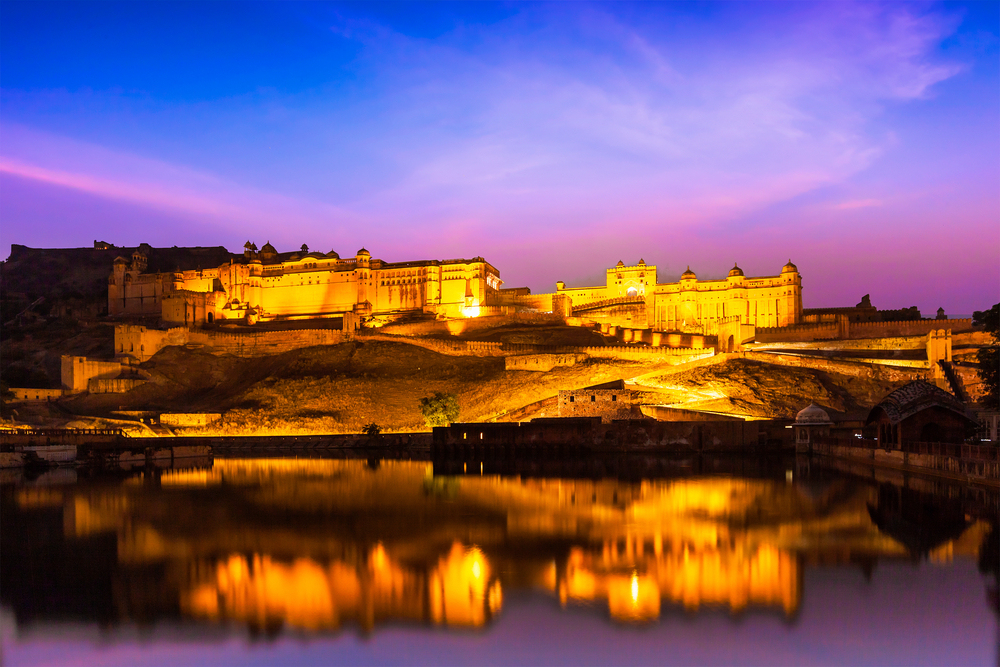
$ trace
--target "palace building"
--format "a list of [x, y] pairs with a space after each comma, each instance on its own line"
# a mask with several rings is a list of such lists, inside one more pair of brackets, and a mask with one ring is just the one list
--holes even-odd
[[717, 280], [699, 280], [689, 266], [677, 283], [658, 283], [656, 266], [646, 264], [641, 258], [637, 265], [627, 266], [621, 261], [613, 268], [607, 270], [607, 285], [598, 287], [566, 288], [564, 283], [558, 281], [556, 294], [568, 297], [572, 303], [573, 314], [583, 314], [589, 311], [634, 309], [637, 316], [636, 325], [659, 331], [677, 331], [716, 335], [720, 320], [738, 317], [740, 322], [758, 327], [782, 327], [802, 323], [801, 278], [796, 266], [790, 261], [774, 276], [746, 277], [741, 269], [735, 265], [726, 278]]
[[[699, 280], [689, 267], [676, 283], [658, 283], [656, 266], [642, 261], [630, 267], [621, 262], [607, 270], [605, 286], [570, 288], [557, 281], [555, 293], [532, 295], [527, 288], [503, 289], [499, 271], [483, 258], [392, 262], [375, 259], [363, 247], [352, 258], [342, 258], [335, 252], [311, 252], [304, 244], [298, 252], [279, 253], [269, 242], [259, 250], [248, 240], [241, 255], [221, 249], [159, 249], [144, 245], [132, 251], [131, 258], [116, 257], [108, 286], [108, 313], [112, 316], [158, 317], [165, 326], [196, 326], [226, 322], [251, 324], [268, 321], [350, 316], [344, 328], [353, 328], [363, 320], [376, 325], [415, 315], [442, 319], [463, 318], [528, 310], [557, 313], [589, 321], [614, 323], [631, 328], [716, 336], [721, 322], [767, 327], [785, 327], [803, 322], [801, 276], [791, 261], [775, 276], [748, 277], [735, 265], [724, 280]], [[169, 262], [177, 262], [176, 270], [165, 270]]]
[[147, 254], [137, 248], [130, 260], [123, 257], [115, 259], [108, 289], [108, 314], [114, 316], [160, 316], [165, 325], [196, 326], [224, 321], [253, 323], [277, 320], [333, 317], [350, 313], [364, 318], [423, 314], [446, 318], [476, 316], [481, 306], [501, 288], [499, 272], [481, 256], [472, 259], [433, 260], [392, 263], [373, 258], [364, 247], [351, 258], [343, 259], [335, 252], [324, 253], [310, 252], [304, 244], [300, 252], [280, 253], [268, 242], [259, 250], [248, 240], [243, 255], [231, 255], [225, 264], [209, 268], [147, 273]]

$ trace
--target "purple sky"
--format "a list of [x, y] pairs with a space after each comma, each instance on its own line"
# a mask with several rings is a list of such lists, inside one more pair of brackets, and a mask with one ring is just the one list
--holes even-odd
[[619, 261], [656, 263], [661, 281], [674, 280], [688, 264], [703, 278], [724, 276], [735, 260], [750, 275], [772, 275], [791, 257], [803, 274], [805, 307], [854, 305], [867, 292], [879, 309], [917, 306], [929, 316], [941, 305], [951, 314], [985, 309], [1000, 299], [1000, 3], [735, 3], [701, 4], [348, 4], [24, 3], [3, 1], [0, 13], [0, 249], [15, 243], [41, 247], [88, 246], [97, 238], [121, 245], [223, 245], [237, 251], [247, 239], [286, 251], [302, 245], [349, 255], [362, 245], [385, 260], [486, 256], [509, 285], [550, 292], [560, 278], [571, 285], [603, 284], [604, 269]]

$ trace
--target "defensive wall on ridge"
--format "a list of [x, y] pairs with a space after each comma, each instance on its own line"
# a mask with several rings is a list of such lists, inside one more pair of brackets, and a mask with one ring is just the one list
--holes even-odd
[[537, 325], [560, 326], [565, 324], [565, 318], [561, 315], [545, 312], [537, 313], [513, 313], [509, 315], [487, 315], [473, 318], [450, 320], [431, 320], [390, 324], [380, 328], [379, 331], [389, 334], [400, 336], [406, 336], [451, 335], [461, 333], [486, 330], [511, 325]]
[[[870, 378], [890, 382], [908, 382], [917, 379], [923, 379], [929, 374], [929, 365], [926, 361], [880, 360], [861, 361], [853, 360], [841, 360], [810, 356], [765, 352], [747, 351], [743, 353], [744, 358], [765, 363], [807, 368], [850, 376]], [[891, 366], [886, 362], [897, 362]]]
[[956, 333], [969, 332], [972, 328], [971, 318], [941, 320], [937, 319], [927, 319], [892, 322], [872, 322], [850, 323], [844, 317], [835, 322], [826, 322], [794, 325], [786, 327], [757, 327], [755, 340], [759, 343], [782, 342], [811, 342], [820, 340], [894, 338], [914, 336], [926, 336], [931, 330], [950, 329]]
[[118, 357], [133, 358], [143, 363], [166, 346], [201, 346], [214, 355], [229, 354], [240, 357], [268, 356], [306, 347], [338, 344], [350, 339], [350, 335], [338, 330], [326, 329], [275, 331], [252, 331], [244, 333], [235, 333], [178, 327], [162, 330], [134, 325], [116, 325], [115, 330], [115, 352]]
[[[416, 338], [411, 335], [395, 335], [384, 333], [366, 333], [353, 337], [336, 330], [327, 329], [233, 333], [180, 327], [162, 330], [133, 325], [118, 325], [115, 330], [115, 355], [144, 362], [165, 347], [198, 345], [214, 355], [229, 354], [241, 357], [268, 356], [306, 347], [340, 344], [349, 340], [394, 342], [414, 345], [439, 353], [452, 356], [495, 356], [500, 357], [539, 354], [555, 355], [582, 354], [589, 357], [640, 361], [681, 363], [715, 354], [713, 348], [675, 348], [638, 345], [584, 346], [552, 346], [528, 344], [503, 344], [498, 342]], [[114, 365], [116, 376], [121, 368], [120, 362], [101, 362]]]
[[590, 357], [655, 362], [683, 363], [691, 360], [714, 355], [714, 348], [673, 348], [636, 345], [582, 346], [553, 346], [529, 344], [476, 341], [461, 341], [437, 339], [417, 338], [376, 333], [366, 334], [356, 337], [361, 341], [377, 341], [410, 344], [443, 354], [453, 356], [492, 356], [503, 357], [525, 355], [584, 355]]

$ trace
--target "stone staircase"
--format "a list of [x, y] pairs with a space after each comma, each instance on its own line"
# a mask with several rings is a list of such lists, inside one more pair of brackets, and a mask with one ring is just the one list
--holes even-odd
[[969, 394], [965, 388], [960, 376], [956, 373], [952, 362], [944, 361], [939, 361], [940, 366], [953, 394], [964, 403], [968, 404], [970, 400]]

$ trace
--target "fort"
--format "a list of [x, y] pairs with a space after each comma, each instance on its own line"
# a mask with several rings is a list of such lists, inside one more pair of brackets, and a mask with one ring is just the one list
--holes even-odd
[[344, 329], [356, 329], [360, 321], [376, 325], [417, 316], [454, 319], [529, 311], [550, 312], [565, 316], [574, 315], [636, 329], [716, 335], [720, 320], [737, 317], [742, 323], [760, 327], [784, 327], [803, 322], [801, 282], [797, 267], [789, 261], [776, 276], [748, 277], [735, 265], [725, 280], [701, 280], [688, 268], [677, 283], [658, 283], [656, 266], [643, 262], [628, 267], [621, 261], [607, 272], [606, 286], [569, 288], [557, 281], [555, 293], [534, 295], [526, 288], [503, 289], [499, 271], [483, 258], [411, 261], [391, 263], [373, 257], [364, 247], [351, 258], [343, 259], [335, 252], [310, 252], [306, 244], [297, 252], [280, 253], [268, 242], [260, 250], [248, 240], [242, 255], [231, 255], [218, 266], [206, 268], [178, 267], [175, 271], [150, 270], [150, 247], [139, 246], [128, 257], [116, 256], [108, 279], [107, 312], [111, 317], [158, 316], [164, 326], [196, 327], [217, 322], [237, 322], [250, 325], [281, 320], [345, 317]]
[[499, 272], [481, 257], [466, 259], [417, 261], [390, 263], [372, 257], [363, 247], [352, 258], [342, 259], [334, 250], [327, 253], [311, 252], [304, 244], [300, 252], [278, 253], [269, 242], [259, 251], [248, 241], [242, 256], [233, 255], [221, 266], [148, 273], [149, 259], [142, 248], [135, 249], [130, 258], [117, 256], [108, 283], [108, 314], [112, 316], [159, 315], [167, 326], [198, 326], [226, 321], [253, 324], [278, 320], [307, 319], [355, 315], [365, 318], [392, 317], [415, 313], [454, 318], [479, 315], [480, 307], [500, 289]]
[[[222, 414], [220, 425], [201, 429], [256, 434], [349, 432], [372, 420], [396, 432], [421, 428], [413, 396], [440, 389], [458, 394], [467, 418], [522, 421], [557, 415], [624, 419], [626, 415], [726, 419], [786, 418], [815, 397], [839, 412], [855, 410], [902, 383], [923, 378], [971, 403], [983, 394], [972, 356], [990, 340], [967, 319], [922, 318], [916, 309], [877, 311], [867, 294], [855, 307], [803, 309], [801, 273], [790, 260], [772, 276], [747, 276], [735, 265], [724, 279], [701, 280], [688, 268], [677, 282], [660, 282], [657, 267], [642, 260], [605, 269], [605, 285], [571, 288], [560, 280], [552, 293], [533, 294], [528, 287], [505, 288], [499, 270], [484, 258], [385, 262], [362, 249], [346, 260], [334, 252], [278, 252], [273, 245], [248, 242], [239, 255], [222, 248], [121, 248], [101, 241], [92, 249], [36, 249], [15, 246], [1, 268], [6, 327], [18, 334], [4, 339], [4, 376], [22, 415], [38, 414], [39, 424], [73, 421], [64, 408], [113, 424], [122, 410]], [[37, 371], [23, 384], [6, 379], [33, 362]], [[626, 380], [630, 390], [602, 388]]]

